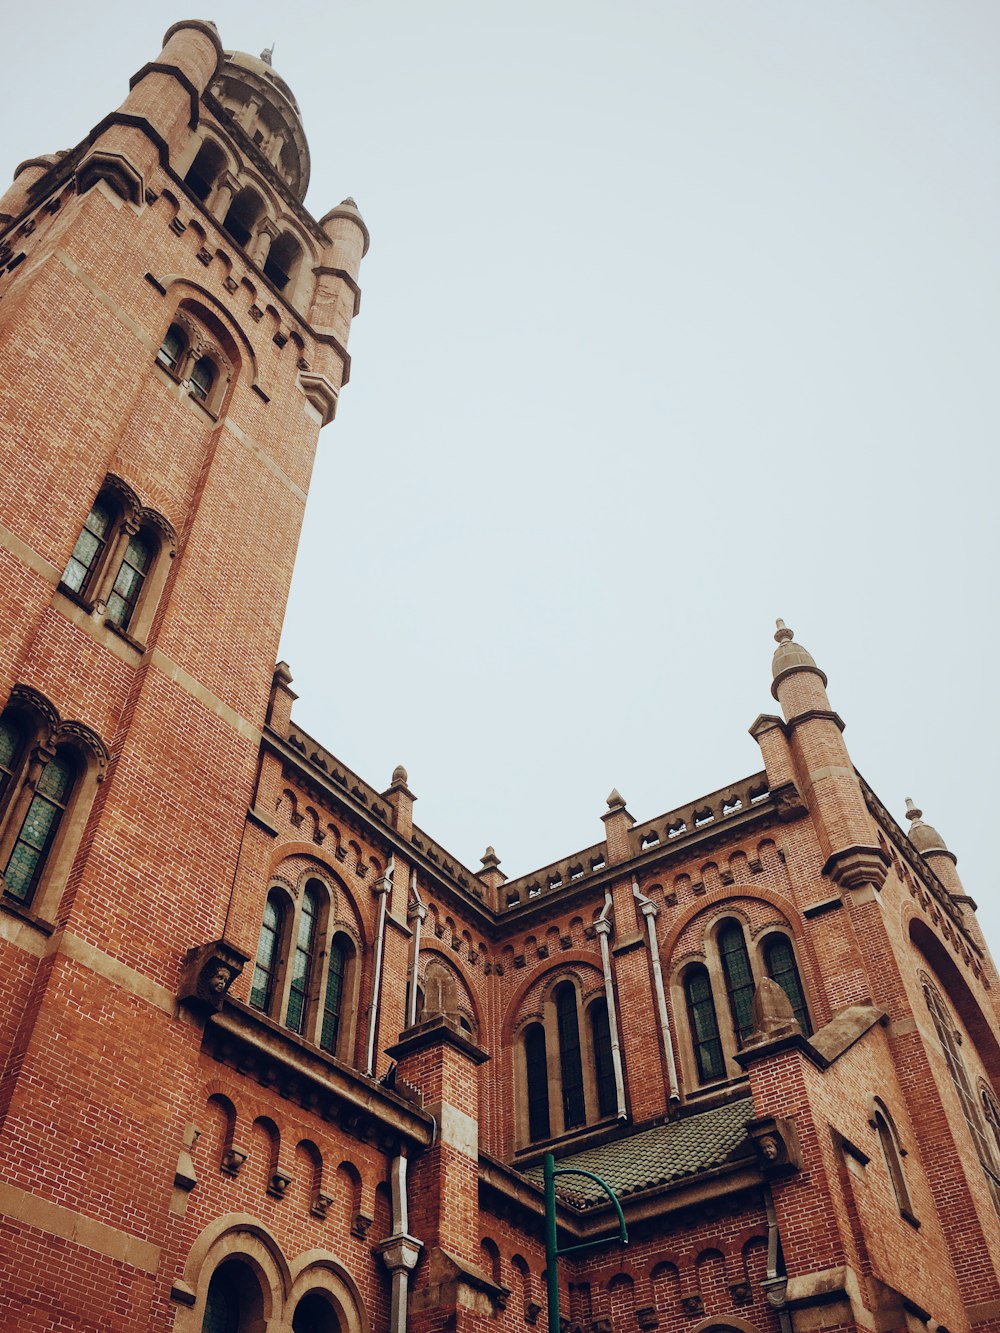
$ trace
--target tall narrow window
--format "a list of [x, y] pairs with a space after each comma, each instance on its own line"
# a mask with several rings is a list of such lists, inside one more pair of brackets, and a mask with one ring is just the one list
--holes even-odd
[[107, 501], [99, 498], [94, 505], [77, 540], [61, 579], [63, 585], [82, 595], [87, 591], [101, 562], [114, 516], [111, 508]]
[[564, 1120], [564, 1130], [585, 1123], [586, 1116], [576, 990], [571, 982], [564, 982], [557, 987], [554, 996], [556, 1006]]
[[203, 356], [194, 365], [190, 378], [190, 386], [192, 395], [200, 402], [206, 402], [209, 398], [217, 377], [217, 371], [214, 363], [209, 356]]
[[1000, 1214], [1000, 1163], [995, 1162], [964, 1062], [961, 1056], [953, 1022], [939, 993], [925, 980], [923, 991], [935, 1028], [969, 1131], [977, 1149], [996, 1209]]
[[289, 994], [286, 1016], [286, 1025], [293, 1031], [302, 1033], [313, 962], [314, 945], [319, 905], [317, 891], [311, 882], [306, 888], [301, 907], [296, 942], [293, 955]]
[[739, 1042], [744, 1041], [752, 1031], [752, 1004], [755, 986], [742, 926], [733, 920], [723, 925], [718, 934], [718, 945], [725, 977], [734, 1029]]
[[250, 1000], [251, 1006], [266, 1012], [270, 1011], [274, 996], [283, 913], [277, 893], [270, 893], [266, 902], [255, 964]]
[[903, 1154], [894, 1129], [884, 1111], [876, 1106], [873, 1121], [880, 1143], [899, 1211], [903, 1217], [914, 1225], [918, 1225], [911, 1203], [903, 1170], [902, 1159]]
[[201, 1333], [247, 1333], [248, 1330], [262, 1328], [264, 1324], [264, 1307], [259, 1282], [247, 1263], [237, 1258], [231, 1258], [224, 1261], [213, 1273], [207, 1293]]
[[54, 840], [73, 785], [75, 770], [71, 761], [65, 754], [57, 754], [45, 766], [36, 784], [35, 790], [4, 871], [7, 894], [23, 903], [29, 902], [39, 881]]
[[123, 630], [128, 629], [153, 557], [153, 544], [147, 535], [140, 533], [130, 538], [126, 551], [108, 599], [107, 608], [108, 619]]
[[589, 1008], [599, 1115], [603, 1116], [613, 1115], [617, 1108], [617, 1095], [608, 1010], [606, 1000], [597, 1000]]
[[0, 720], [0, 810], [2, 810], [4, 802], [12, 787], [16, 768], [23, 744], [22, 731], [12, 720]]
[[246, 247], [252, 236], [254, 227], [263, 209], [263, 202], [253, 189], [245, 186], [232, 201], [222, 225], [224, 230], [242, 247]]
[[550, 1125], [546, 1041], [544, 1027], [536, 1023], [527, 1028], [524, 1039], [528, 1102], [529, 1136], [532, 1141], [548, 1138], [551, 1132]]
[[995, 1150], [994, 1155], [994, 1161], [1000, 1165], [1000, 1108], [992, 1095], [987, 1089], [983, 1088], [981, 1092], [981, 1100], [984, 1116], [993, 1138]]
[[722, 1078], [725, 1074], [725, 1065], [717, 1018], [708, 972], [703, 966], [697, 965], [688, 969], [684, 979], [684, 990], [699, 1082], [703, 1083]]
[[185, 177], [185, 183], [194, 195], [203, 202], [207, 199], [225, 163], [224, 155], [217, 145], [207, 139], [201, 146]]
[[341, 1021], [343, 993], [347, 959], [347, 948], [340, 936], [334, 938], [330, 948], [328, 975], [324, 998], [320, 1040], [320, 1046], [332, 1054], [336, 1054]]
[[172, 371], [177, 371], [187, 346], [187, 338], [181, 326], [175, 323], [170, 325], [156, 357], [158, 361]]
[[804, 996], [791, 942], [787, 937], [779, 933], [768, 938], [763, 949], [765, 966], [768, 976], [779, 984], [784, 991], [805, 1037], [811, 1035], [811, 1028]]
[[287, 232], [279, 236], [271, 246], [263, 268], [264, 275], [280, 290], [284, 290], [297, 266], [301, 251], [300, 247], [294, 238]]

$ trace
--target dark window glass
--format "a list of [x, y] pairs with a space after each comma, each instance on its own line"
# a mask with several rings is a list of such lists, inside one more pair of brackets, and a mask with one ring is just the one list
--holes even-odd
[[0, 809], [12, 786], [23, 740], [21, 729], [11, 720], [0, 720]]
[[58, 754], [43, 768], [4, 872], [7, 894], [24, 903], [29, 902], [40, 878], [70, 793], [74, 776], [74, 768], [68, 757]]
[[343, 989], [347, 958], [347, 949], [342, 939], [336, 936], [330, 948], [329, 965], [323, 1010], [320, 1043], [321, 1047], [332, 1054], [336, 1053], [341, 1021]]
[[286, 1025], [293, 1031], [302, 1033], [313, 962], [314, 943], [319, 904], [317, 891], [310, 882], [305, 891], [300, 912], [297, 936], [292, 959], [291, 979], [286, 1017]]
[[223, 153], [212, 141], [206, 141], [200, 148], [196, 157], [185, 177], [185, 183], [191, 191], [202, 202], [208, 197], [224, 163]]
[[907, 1188], [898, 1146], [895, 1135], [884, 1116], [878, 1110], [875, 1115], [875, 1125], [897, 1204], [900, 1213], [912, 1220], [914, 1216]]
[[169, 328], [160, 347], [157, 358], [159, 362], [172, 370], [176, 370], [182, 358], [187, 346], [187, 340], [183, 330], [178, 324], [172, 324]]
[[524, 1042], [527, 1078], [529, 1125], [529, 1137], [533, 1141], [550, 1137], [550, 1127], [547, 1060], [545, 1032], [541, 1024], [533, 1024], [526, 1030]]
[[743, 1042], [752, 1032], [752, 1004], [755, 986], [742, 927], [737, 922], [727, 922], [719, 932], [718, 942], [727, 989], [734, 1028], [738, 1041]]
[[301, 252], [298, 244], [288, 233], [284, 233], [273, 242], [264, 264], [263, 273], [280, 291], [286, 287], [296, 266]]
[[704, 967], [697, 966], [690, 968], [685, 977], [684, 986], [690, 1028], [693, 1040], [699, 1081], [706, 1082], [725, 1077], [725, 1066], [716, 1013], [711, 987], [707, 971]]
[[201, 1333], [247, 1333], [264, 1327], [264, 1313], [259, 1283], [247, 1264], [237, 1259], [231, 1259], [222, 1263], [213, 1273], [207, 1295]]
[[936, 1031], [969, 1131], [974, 1142], [986, 1177], [995, 1208], [1000, 1214], [1000, 1179], [990, 1146], [964, 1062], [960, 1053], [954, 1024], [941, 996], [925, 981], [923, 991]]
[[598, 1107], [601, 1117], [613, 1114], [617, 1108], [617, 1097], [608, 1010], [606, 1001], [600, 1000], [592, 1004], [589, 1010], [593, 1047], [594, 1062], [597, 1085]]
[[217, 370], [212, 360], [207, 356], [199, 359], [194, 366], [190, 378], [190, 386], [192, 394], [200, 401], [204, 402], [208, 399], [217, 377]]
[[292, 1333], [337, 1333], [340, 1327], [339, 1322], [326, 1299], [317, 1293], [309, 1293], [298, 1302], [292, 1320]]
[[266, 903], [256, 959], [250, 998], [251, 1005], [266, 1012], [270, 1011], [274, 995], [283, 912], [275, 894], [270, 894]]
[[774, 935], [766, 942], [764, 948], [765, 965], [768, 976], [779, 984], [787, 996], [804, 1035], [811, 1036], [811, 1026], [799, 975], [791, 942], [783, 935]]
[[586, 1116], [576, 993], [572, 983], [566, 982], [557, 987], [555, 995], [557, 1018], [564, 1118], [564, 1128], [568, 1129], [585, 1122]]
[[137, 534], [130, 539], [108, 600], [108, 619], [123, 629], [128, 629], [144, 582], [152, 560], [153, 548], [151, 540], [143, 534]]
[[62, 583], [77, 593], [83, 594], [87, 589], [100, 563], [113, 517], [112, 509], [106, 501], [97, 499], [77, 540], [62, 577]]
[[258, 195], [248, 187], [240, 191], [232, 201], [222, 225], [224, 230], [241, 246], [245, 248], [251, 237], [255, 223], [263, 209], [263, 205]]

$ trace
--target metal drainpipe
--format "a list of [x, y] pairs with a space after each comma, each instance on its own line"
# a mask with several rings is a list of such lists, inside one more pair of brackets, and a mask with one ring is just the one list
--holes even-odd
[[417, 886], [417, 868], [411, 868], [409, 889], [413, 900], [407, 914], [408, 918], [414, 919], [413, 951], [410, 973], [410, 989], [408, 1007], [406, 1018], [407, 1026], [413, 1026], [416, 1021], [417, 999], [417, 981], [419, 965], [421, 934], [422, 925], [427, 915], [427, 909], [420, 897]]
[[777, 1312], [782, 1333], [792, 1333], [792, 1318], [786, 1304], [787, 1274], [783, 1271], [779, 1273], [779, 1267], [783, 1269], [784, 1265], [780, 1257], [780, 1237], [770, 1184], [765, 1184], [763, 1193], [768, 1223], [767, 1274], [761, 1285], [771, 1306]]
[[676, 1069], [671, 1037], [669, 1020], [655, 927], [656, 905], [640, 891], [637, 876], [633, 876], [633, 892], [646, 922], [653, 971], [654, 989], [656, 997], [664, 1054], [666, 1059], [670, 1102], [680, 1101]]
[[393, 1232], [379, 1247], [391, 1275], [391, 1304], [389, 1333], [406, 1333], [407, 1325], [408, 1278], [418, 1258], [423, 1244], [408, 1232], [407, 1169], [407, 1158], [401, 1153], [393, 1159], [391, 1171], [391, 1186], [393, 1217]]
[[380, 1003], [381, 980], [385, 924], [388, 899], [392, 886], [392, 879], [394, 868], [394, 856], [390, 855], [387, 867], [378, 890], [380, 897], [373, 982], [372, 1001], [370, 1010], [367, 1049], [366, 1074], [373, 1077], [375, 1061], [375, 1042]]
[[610, 889], [605, 890], [605, 905], [593, 926], [599, 937], [610, 1033], [611, 1049], [616, 1090], [617, 1118], [624, 1121], [627, 1117], [622, 1062], [620, 1046], [616, 1003], [610, 963], [609, 937], [611, 929], [609, 914], [612, 904]]

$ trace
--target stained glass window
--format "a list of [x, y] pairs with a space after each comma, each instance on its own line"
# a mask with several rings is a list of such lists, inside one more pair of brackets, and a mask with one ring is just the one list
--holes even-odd
[[763, 948], [765, 965], [768, 976], [779, 984], [787, 996], [804, 1035], [809, 1036], [812, 1031], [804, 996], [791, 942], [785, 935], [777, 934], [768, 938]]
[[740, 924], [734, 921], [728, 921], [719, 932], [718, 943], [727, 989], [735, 1034], [740, 1042], [744, 1041], [752, 1031], [752, 1004], [755, 986], [743, 930]]
[[108, 619], [123, 629], [127, 629], [134, 613], [135, 607], [152, 560], [153, 547], [149, 537], [138, 533], [130, 539], [108, 600]]
[[608, 1010], [606, 1000], [597, 1000], [590, 1006], [589, 1013], [591, 1028], [599, 1114], [605, 1116], [613, 1115], [617, 1108], [617, 1096]]
[[572, 982], [564, 982], [557, 987], [554, 996], [556, 1006], [564, 1119], [564, 1128], [569, 1129], [585, 1122], [586, 1116], [576, 992]]
[[63, 573], [61, 581], [65, 586], [82, 595], [86, 592], [101, 562], [113, 516], [111, 507], [106, 500], [98, 499], [87, 518]]
[[725, 1065], [714, 1001], [707, 969], [699, 965], [690, 968], [685, 975], [684, 986], [689, 1022], [694, 1048], [699, 1081], [703, 1083], [725, 1077]]
[[58, 753], [43, 769], [4, 871], [7, 894], [24, 903], [29, 902], [40, 878], [70, 792], [75, 774], [71, 759]]
[[550, 1125], [546, 1041], [544, 1028], [538, 1023], [530, 1025], [525, 1034], [524, 1045], [527, 1075], [529, 1134], [531, 1141], [550, 1137]]
[[272, 892], [267, 899], [261, 930], [249, 1003], [254, 1007], [269, 1012], [272, 1002], [276, 976], [283, 912], [276, 894]]

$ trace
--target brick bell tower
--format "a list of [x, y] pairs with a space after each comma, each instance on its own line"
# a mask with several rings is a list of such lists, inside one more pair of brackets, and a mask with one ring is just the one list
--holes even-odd
[[0, 1155], [5, 1166], [0, 1191], [0, 1322], [6, 1330], [63, 1327], [133, 1330], [169, 1327], [174, 1313], [157, 1272], [173, 1244], [189, 1165], [191, 1086], [200, 1036], [193, 1011], [229, 987], [250, 951], [226, 925], [241, 852], [254, 821], [253, 795], [278, 643], [319, 429], [331, 420], [350, 365], [346, 347], [369, 233], [351, 199], [315, 220], [303, 206], [310, 157], [295, 99], [268, 59], [224, 52], [213, 24], [189, 20], [169, 29], [161, 52], [132, 78], [127, 99], [70, 151], [23, 162], [0, 204], [0, 370], [4, 407], [0, 437], [0, 968]]

